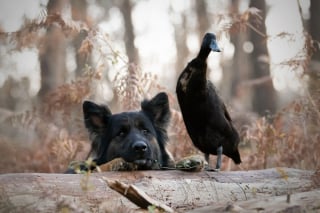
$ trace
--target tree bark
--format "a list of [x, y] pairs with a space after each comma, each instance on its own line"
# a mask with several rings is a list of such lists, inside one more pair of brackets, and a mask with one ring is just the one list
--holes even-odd
[[[83, 41], [87, 36], [87, 32], [85, 31], [81, 31], [73, 40], [73, 45], [75, 49], [76, 63], [76, 67], [75, 74], [77, 77], [82, 75], [83, 72], [86, 64], [87, 63], [89, 58], [85, 55], [78, 52], [81, 46]], [[72, 19], [78, 21], [84, 22], [84, 23], [88, 24], [87, 17], [87, 1], [81, 1], [73, 0], [71, 1], [72, 11]]]
[[[318, 42], [320, 42], [320, 31], [319, 27], [320, 15], [319, 11], [320, 7], [320, 2], [317, 0], [311, 0], [310, 11], [309, 31], [312, 38]], [[315, 51], [312, 57], [312, 60], [316, 60], [316, 61], [320, 62], [320, 49], [319, 45], [315, 45], [316, 50]]]
[[125, 28], [124, 37], [126, 52], [130, 63], [139, 64], [139, 56], [138, 51], [134, 44], [135, 36], [134, 31], [134, 27], [132, 21], [132, 7], [133, 9], [132, 2], [129, 0], [122, 0], [122, 2], [119, 7], [119, 8], [123, 16]]
[[[41, 47], [39, 57], [41, 73], [41, 87], [38, 95], [39, 95], [40, 100], [43, 100], [46, 95], [60, 85], [65, 82], [66, 74], [66, 49], [67, 41], [60, 27], [53, 25], [48, 27], [46, 36], [44, 39], [43, 46]], [[60, 0], [56, 1], [50, 0], [47, 6], [48, 11], [48, 15], [52, 15], [57, 13], [62, 14], [65, 7], [69, 2], [65, 0]]]
[[23, 210], [23, 212], [55, 212], [67, 209], [71, 212], [117, 212], [124, 209], [129, 210], [136, 210], [138, 207], [119, 194], [108, 187], [103, 177], [110, 181], [118, 181], [128, 184], [132, 184], [140, 190], [144, 191], [150, 197], [174, 209], [175, 211], [182, 212], [196, 208], [216, 204], [225, 204], [235, 201], [245, 201], [253, 199], [290, 194], [309, 191], [315, 188], [312, 179], [314, 172], [309, 171], [285, 168], [250, 171], [214, 172], [201, 172], [195, 173], [179, 171], [144, 171], [122, 172], [112, 172], [96, 173], [88, 175], [46, 174], [33, 173], [17, 174], [6, 174], [0, 175], [0, 212], [18, 212]]
[[[249, 54], [245, 52], [243, 48], [243, 44], [248, 40], [248, 33], [246, 32], [236, 33], [230, 32], [230, 40], [234, 47], [234, 53], [233, 57], [229, 60], [223, 59], [223, 76], [221, 84], [220, 92], [224, 98], [225, 102], [235, 101], [238, 106], [241, 102], [241, 110], [246, 111], [252, 108], [251, 102], [252, 102], [251, 88], [242, 84], [244, 82], [248, 81], [250, 73], [252, 72]], [[230, 15], [239, 14], [239, 0], [232, 0], [229, 9]]]
[[310, 10], [309, 31], [310, 34], [313, 40], [314, 40], [319, 43], [314, 44], [314, 48], [309, 67], [309, 71], [308, 73], [310, 78], [308, 87], [310, 95], [314, 102], [314, 106], [313, 106], [317, 112], [316, 122], [312, 121], [313, 124], [318, 125], [320, 119], [319, 115], [320, 111], [320, 97], [319, 99], [320, 82], [320, 30], [319, 26], [320, 16], [319, 12], [320, 8], [320, 1], [315, 0], [311, 0]]
[[[252, 30], [250, 30], [250, 34], [251, 40], [254, 46], [252, 54], [252, 59], [253, 69], [252, 78], [257, 79], [263, 78], [270, 75], [267, 46], [266, 45], [266, 37], [263, 37]], [[267, 81], [263, 83], [258, 85], [253, 89], [253, 96], [252, 103], [254, 112], [255, 111], [261, 115], [265, 115], [267, 111], [268, 112], [273, 113], [276, 111], [276, 93], [273, 86], [272, 81]], [[262, 22], [257, 28], [262, 34], [266, 35], [266, 27], [264, 22], [266, 15], [266, 5], [265, 0], [251, 0], [249, 6], [257, 8], [261, 11]]]
[[187, 63], [187, 59], [189, 54], [189, 50], [187, 46], [187, 35], [188, 31], [187, 26], [187, 20], [186, 15], [183, 11], [182, 13], [178, 15], [181, 17], [182, 22], [178, 24], [174, 23], [173, 24], [174, 28], [175, 44], [177, 54], [176, 55], [175, 69], [176, 73], [175, 79], [177, 79], [179, 75], [185, 67]]
[[208, 30], [210, 26], [210, 23], [208, 15], [206, 8], [207, 8], [207, 4], [205, 0], [197, 0], [196, 2], [195, 0], [196, 14], [197, 12], [198, 23], [199, 39], [199, 43], [201, 44], [203, 37]]

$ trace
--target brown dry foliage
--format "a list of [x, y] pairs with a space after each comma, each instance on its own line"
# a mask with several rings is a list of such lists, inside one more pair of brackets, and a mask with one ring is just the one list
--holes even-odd
[[320, 123], [320, 116], [313, 116], [316, 109], [311, 107], [308, 100], [304, 99], [301, 99], [293, 102], [282, 110], [272, 117], [272, 121], [268, 121], [265, 117], [258, 119], [247, 131], [244, 139], [250, 141], [251, 149], [251, 154], [246, 157], [250, 158], [246, 160], [242, 166], [248, 169], [261, 169], [281, 166], [308, 169], [313, 170], [320, 167], [319, 157], [318, 154], [320, 150], [320, 135], [317, 128]]
[[[0, 173], [11, 172], [63, 172], [71, 160], [79, 159], [83, 160], [89, 150], [90, 143], [87, 132], [84, 127], [81, 108], [82, 101], [94, 95], [94, 86], [99, 83], [110, 67], [109, 65], [121, 63], [123, 65], [114, 79], [112, 87], [115, 94], [116, 105], [122, 110], [136, 110], [140, 108], [140, 101], [144, 98], [149, 98], [161, 91], [166, 91], [169, 96], [172, 118], [169, 130], [170, 141], [168, 147], [176, 159], [199, 152], [193, 145], [186, 131], [176, 98], [175, 94], [166, 90], [157, 81], [157, 77], [149, 73], [145, 73], [136, 65], [128, 63], [127, 59], [114, 49], [108, 37], [95, 30], [88, 30], [80, 23], [76, 23], [71, 20], [64, 20], [60, 15], [42, 16], [39, 20], [28, 23], [18, 32], [8, 35], [1, 32], [1, 38], [11, 38], [10, 42], [15, 42], [18, 49], [33, 45], [38, 46], [43, 36], [40, 30], [54, 24], [58, 24], [63, 30], [67, 36], [74, 36], [82, 30], [87, 30], [88, 34], [87, 38], [83, 41], [78, 53], [90, 56], [94, 49], [101, 55], [100, 64], [95, 67], [87, 67], [82, 76], [69, 83], [64, 84], [48, 94], [44, 102], [40, 103], [32, 110], [8, 116], [1, 124], [0, 154], [2, 159], [0, 166]], [[263, 117], [239, 127], [242, 140], [240, 147], [243, 162], [241, 166], [237, 167], [229, 163], [222, 169], [259, 169], [277, 166], [283, 166], [310, 169], [319, 168], [320, 138], [318, 128], [320, 121], [319, 112], [313, 103], [319, 103], [315, 97], [308, 96], [292, 103], [276, 114], [267, 118]], [[233, 33], [237, 33], [243, 29], [242, 25], [252, 27], [248, 23], [249, 17], [254, 16], [259, 20], [259, 11], [251, 8], [243, 14], [234, 17], [232, 25], [225, 29]], [[307, 64], [310, 57], [311, 41], [307, 40], [308, 56], [301, 59]], [[106, 47], [110, 52], [105, 53], [100, 46]], [[295, 65], [295, 58], [287, 65]], [[224, 162], [230, 162], [228, 158], [224, 158]], [[278, 36], [286, 36], [284, 33]]]
[[217, 33], [217, 37], [219, 38], [220, 37], [222, 33], [237, 34], [241, 32], [247, 31], [249, 29], [253, 30], [261, 36], [267, 39], [267, 35], [263, 34], [259, 29], [263, 21], [263, 19], [261, 15], [260, 14], [260, 10], [254, 7], [251, 7], [242, 13], [219, 14], [215, 16], [217, 24], [218, 23], [219, 23], [226, 20], [230, 20], [227, 22], [229, 23], [223, 24], [221, 31]]

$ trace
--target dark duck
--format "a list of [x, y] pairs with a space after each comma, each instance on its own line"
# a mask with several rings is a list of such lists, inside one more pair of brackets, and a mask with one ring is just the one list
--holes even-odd
[[181, 74], [178, 79], [176, 90], [178, 100], [187, 131], [194, 145], [205, 154], [205, 159], [209, 162], [209, 154], [217, 155], [216, 171], [221, 168], [221, 158], [223, 154], [229, 157], [237, 164], [242, 163], [238, 149], [239, 140], [239, 135], [237, 131], [234, 127], [230, 116], [222, 100], [217, 93], [213, 84], [207, 78], [207, 58], [211, 51], [220, 52], [219, 48], [216, 41], [216, 36], [212, 33], [207, 33], [203, 39], [201, 47], [197, 57], [190, 61]]

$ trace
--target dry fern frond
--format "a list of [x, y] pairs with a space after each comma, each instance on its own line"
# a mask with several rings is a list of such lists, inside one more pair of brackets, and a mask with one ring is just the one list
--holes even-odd
[[33, 21], [38, 24], [45, 22], [45, 19], [46, 21], [48, 15], [48, 11], [46, 7], [43, 7], [40, 11], [38, 17]]
[[40, 12], [38, 19], [32, 20], [26, 20], [24, 25], [19, 31], [13, 32], [0, 32], [0, 39], [4, 40], [8, 38], [10, 43], [14, 44], [16, 49], [20, 49], [26, 47], [31, 47], [35, 45], [39, 45], [41, 43], [44, 33], [40, 30], [47, 29], [53, 25], [60, 27], [65, 36], [73, 35], [74, 36], [82, 31], [88, 31], [89, 29], [84, 22], [77, 21], [64, 17], [60, 13], [55, 13], [48, 15], [45, 9]]
[[140, 69], [136, 66], [133, 64], [129, 64], [125, 73], [122, 73], [118, 72], [115, 78], [115, 82], [114, 85], [115, 91], [121, 105], [121, 109], [126, 111], [127, 110], [134, 110], [139, 108], [140, 106], [140, 102], [142, 99], [146, 91], [144, 89], [142, 84], [141, 83], [143, 76]]
[[88, 31], [87, 41], [85, 42], [89, 42], [92, 45], [86, 44], [86, 45], [91, 48], [91, 45], [93, 49], [97, 50], [100, 55], [100, 59], [105, 61], [109, 61], [113, 64], [111, 65], [118, 64], [123, 64], [124, 66], [128, 66], [128, 61], [127, 57], [120, 53], [112, 44], [108, 35], [100, 32], [101, 31], [96, 30], [92, 30]]
[[45, 98], [46, 105], [44, 109], [45, 113], [51, 114], [57, 110], [68, 109], [76, 104], [77, 105], [81, 104], [83, 99], [89, 96], [91, 91], [91, 87], [90, 85], [93, 79], [101, 79], [101, 74], [92, 70], [87, 70], [82, 77], [77, 78], [76, 80], [66, 84], [62, 85], [55, 90], [48, 94]]
[[10, 122], [12, 126], [20, 126], [25, 128], [29, 128], [33, 126], [39, 122], [40, 120], [37, 109], [34, 108], [33, 110], [27, 110], [24, 112], [16, 114], [16, 113], [11, 116], [10, 116], [5, 120]]
[[85, 56], [86, 59], [91, 53], [93, 49], [93, 45], [89, 38], [87, 36], [87, 38], [83, 40], [79, 49], [78, 50], [78, 54]]
[[75, 159], [77, 154], [83, 150], [85, 142], [80, 140], [78, 139], [80, 138], [73, 138], [73, 137], [69, 135], [68, 131], [65, 129], [61, 129], [57, 137], [49, 146], [51, 146], [50, 151], [51, 151], [52, 159], [56, 159], [55, 160], [57, 164], [62, 164], [62, 165], [67, 162], [70, 162]]
[[263, 37], [267, 37], [267, 35], [266, 35], [259, 30], [259, 26], [262, 24], [263, 20], [262, 16], [260, 15], [261, 11], [258, 9], [254, 7], [250, 7], [245, 11], [241, 14], [229, 14], [229, 17], [231, 17], [231, 23], [226, 24], [223, 28], [222, 31], [228, 32], [232, 34], [245, 31], [246, 31], [248, 27]]
[[[293, 57], [280, 63], [279, 65], [285, 66], [289, 66], [292, 70], [296, 70], [301, 67], [304, 71], [304, 73], [308, 73], [310, 69], [309, 68], [310, 61], [312, 56], [317, 49], [317, 41], [313, 40], [311, 36], [307, 33], [304, 33], [304, 38], [297, 38], [300, 40], [305, 40], [303, 49], [299, 52]], [[297, 40], [297, 39], [294, 35], [283, 32], [283, 33], [278, 34], [277, 36], [282, 38], [285, 37], [289, 38], [289, 40]]]
[[248, 8], [241, 16], [241, 19], [246, 20], [252, 19], [253, 23], [260, 24], [262, 23], [263, 17], [260, 15], [261, 11], [260, 9], [253, 7]]
[[75, 32], [79, 33], [81, 31], [79, 30], [84, 30], [88, 31], [88, 26], [84, 23], [79, 21], [75, 21], [71, 19], [67, 18], [63, 16], [59, 13], [53, 13], [49, 15], [45, 12], [41, 15], [40, 13], [39, 19], [33, 20], [28, 24], [24, 27], [30, 27], [34, 30], [41, 28], [46, 28], [50, 26], [51, 25], [56, 24], [62, 28], [64, 32]]
[[[248, 130], [244, 140], [250, 141], [252, 148], [251, 154], [249, 154], [248, 159], [249, 160], [242, 163], [249, 168], [253, 168], [260, 169], [277, 166], [282, 166], [309, 169], [314, 169], [319, 167], [319, 157], [314, 153], [318, 153], [320, 149], [320, 135], [317, 127], [320, 125], [320, 118], [316, 116], [313, 107], [310, 106], [309, 101], [305, 98], [301, 98], [300, 100], [296, 100], [280, 111], [276, 115], [272, 116], [272, 122], [268, 121], [264, 118], [258, 119]], [[249, 161], [251, 165], [246, 165]]]
[[276, 38], [287, 39], [289, 41], [296, 41], [295, 34], [290, 33], [286, 32], [280, 32], [282, 33], [277, 33], [279, 34], [275, 35]]
[[160, 91], [158, 89], [163, 89], [157, 82], [157, 77], [149, 73], [143, 73], [139, 67], [132, 63], [129, 63], [125, 68], [125, 70], [121, 70], [117, 73], [115, 77], [113, 86], [115, 93], [118, 98], [121, 108], [121, 110], [136, 110], [140, 108], [140, 102], [150, 94], [152, 90]]
[[305, 56], [297, 55], [297, 56], [288, 60], [285, 60], [283, 61], [278, 65], [283, 66], [289, 66], [291, 70], [294, 70], [292, 71], [299, 69], [299, 68], [303, 68], [303, 70], [306, 70], [308, 65], [308, 61], [307, 63]]
[[[143, 98], [145, 98], [150, 90], [158, 85], [156, 82], [156, 77], [150, 73], [145, 73], [136, 65], [128, 62], [127, 57], [123, 55], [112, 46], [109, 36], [98, 31], [90, 31], [88, 35], [86, 40], [82, 43], [82, 47], [78, 50], [85, 54], [89, 52], [93, 49], [97, 49], [100, 56], [100, 62], [98, 63], [105, 64], [111, 62], [111, 66], [115, 65], [122, 66], [122, 68], [117, 72], [112, 85], [117, 100], [119, 100], [120, 110], [135, 110], [140, 108], [140, 103]], [[106, 47], [108, 48], [101, 48]]]

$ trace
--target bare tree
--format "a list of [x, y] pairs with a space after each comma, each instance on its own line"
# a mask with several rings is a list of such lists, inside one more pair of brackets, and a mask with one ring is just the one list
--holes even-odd
[[[241, 83], [247, 81], [251, 72], [251, 70], [249, 54], [245, 52], [243, 46], [245, 42], [249, 39], [247, 31], [239, 33], [230, 32], [230, 38], [231, 42], [234, 46], [234, 54], [232, 60], [224, 60], [223, 65], [223, 72], [222, 85], [229, 85], [227, 86], [221, 87], [221, 93], [226, 100], [236, 98], [241, 104], [245, 104], [244, 109], [248, 109], [251, 108], [251, 95], [248, 87], [242, 86], [241, 87]], [[231, 4], [229, 9], [231, 16], [239, 14], [239, 0], [232, 0]]]
[[188, 33], [187, 26], [187, 22], [186, 15], [183, 11], [180, 15], [182, 20], [181, 24], [177, 24], [175, 23], [173, 24], [174, 28], [175, 42], [176, 46], [177, 56], [175, 64], [175, 69], [177, 76], [184, 68], [186, 63], [187, 57], [189, 53], [189, 50], [187, 46], [187, 31]]
[[[263, 78], [270, 75], [269, 65], [268, 60], [268, 53], [266, 45], [266, 37], [264, 37], [252, 30], [250, 30], [250, 37], [252, 42], [254, 46], [253, 52], [252, 52], [251, 56], [253, 67], [252, 77], [255, 79]], [[271, 113], [275, 112], [276, 108], [276, 93], [272, 84], [272, 81], [266, 81], [262, 83], [257, 85], [253, 89], [253, 98], [252, 100], [253, 110], [263, 116], [268, 110]], [[250, 7], [254, 7], [260, 9], [263, 22], [257, 27], [261, 33], [261, 34], [266, 35], [266, 27], [264, 22], [266, 15], [266, 7], [265, 0], [250, 0]]]
[[[320, 16], [319, 9], [320, 11], [320, 1], [315, 0], [311, 0], [310, 11], [310, 19], [309, 30], [312, 37], [312, 38], [318, 42], [320, 42], [320, 30], [319, 26]], [[320, 49], [319, 45], [318, 45], [315, 53], [313, 54], [312, 59], [318, 62], [320, 62]], [[319, 69], [318, 70], [319, 72]]]
[[315, 0], [311, 0], [310, 11], [309, 32], [312, 38], [315, 42], [318, 42], [318, 45], [314, 45], [315, 49], [315, 51], [312, 56], [310, 66], [309, 74], [310, 78], [309, 85], [309, 90], [311, 95], [316, 103], [316, 105], [318, 109], [316, 110], [320, 111], [320, 100], [319, 96], [320, 90], [320, 46], [319, 48], [320, 40], [320, 30], [319, 26], [320, 18], [320, 1]]
[[[67, 42], [65, 37], [62, 31], [60, 26], [52, 25], [47, 29], [47, 34], [44, 39], [43, 44], [40, 48], [40, 57], [39, 55], [41, 74], [41, 86], [40, 90], [38, 94], [40, 99], [43, 99], [46, 95], [46, 94], [54, 89], [65, 81], [66, 73], [66, 48]], [[47, 6], [48, 16], [56, 14], [62, 14], [65, 7], [68, 3], [68, 0], [50, 0]]]
[[119, 6], [119, 8], [123, 16], [125, 28], [124, 39], [125, 43], [126, 51], [129, 61], [130, 62], [137, 64], [139, 64], [139, 57], [138, 52], [134, 44], [135, 35], [134, 34], [134, 27], [132, 21], [132, 10], [133, 6], [130, 0], [122, 0], [122, 1]]
[[[84, 55], [83, 54], [79, 54], [78, 51], [81, 45], [83, 40], [87, 37], [87, 32], [83, 30], [73, 39], [73, 45], [75, 49], [76, 53], [76, 66], [77, 64], [76, 71], [76, 76], [82, 75], [81, 74], [87, 62], [88, 62], [88, 58]], [[77, 21], [81, 21], [87, 23], [87, 1], [83, 1], [71, 0], [72, 12], [72, 19]]]
[[196, 3], [195, 4], [198, 21], [198, 29], [199, 37], [200, 41], [201, 41], [205, 33], [206, 33], [210, 26], [208, 14], [206, 8], [207, 8], [207, 4], [205, 0], [198, 0], [194, 2]]

